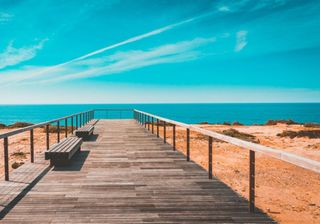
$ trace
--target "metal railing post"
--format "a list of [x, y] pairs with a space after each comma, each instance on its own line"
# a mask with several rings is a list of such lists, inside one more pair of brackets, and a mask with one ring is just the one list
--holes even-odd
[[49, 124], [47, 124], [46, 127], [46, 148], [48, 151], [50, 146], [49, 137]]
[[67, 138], [68, 134], [68, 123], [67, 125], [68, 121], [67, 123], [67, 117], [65, 120], [65, 138]]
[[147, 124], [146, 123], [146, 114], [144, 114], [144, 125], [145, 129]]
[[31, 163], [34, 163], [34, 132], [32, 128], [30, 131], [30, 155]]
[[255, 209], [255, 151], [250, 150], [249, 155], [249, 211], [253, 213]]
[[4, 160], [5, 176], [5, 181], [9, 181], [9, 164], [8, 149], [8, 137], [5, 137], [4, 140]]
[[151, 117], [152, 127], [152, 134], [154, 134], [154, 117]]
[[71, 120], [71, 132], [73, 135], [74, 129], [74, 118], [72, 115]]
[[166, 123], [164, 120], [163, 124], [164, 124], [163, 128], [164, 127], [163, 131], [164, 135], [164, 143], [166, 143]]
[[159, 139], [159, 119], [157, 119], [157, 136]]
[[176, 126], [174, 123], [173, 128], [173, 150], [176, 150]]
[[60, 121], [57, 121], [57, 141], [59, 144], [60, 140]]
[[187, 161], [190, 161], [190, 130], [191, 129], [187, 128]]
[[212, 174], [212, 144], [213, 138], [211, 137], [209, 137], [208, 148], [208, 167], [209, 179], [212, 179], [213, 175]]
[[76, 115], [76, 129], [78, 129], [78, 125], [79, 115]]

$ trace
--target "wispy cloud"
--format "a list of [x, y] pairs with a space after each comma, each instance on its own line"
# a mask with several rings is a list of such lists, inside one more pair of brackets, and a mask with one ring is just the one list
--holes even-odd
[[0, 24], [6, 23], [10, 21], [13, 17], [13, 14], [6, 13], [4, 12], [0, 12]]
[[26, 83], [35, 83], [33, 82], [41, 83], [56, 82], [74, 79], [102, 76], [124, 72], [149, 66], [159, 64], [184, 62], [186, 61], [195, 60], [202, 56], [201, 50], [200, 48], [216, 41], [216, 38], [212, 37], [213, 38], [196, 38], [192, 40], [179, 42], [172, 44], [163, 45], [146, 50], [137, 50], [121, 51], [107, 56], [83, 59], [58, 68], [53, 71], [48, 72], [44, 75], [40, 76], [32, 76], [31, 74], [37, 73], [39, 70], [47, 68], [32, 67], [24, 68], [24, 71], [12, 71], [5, 76], [0, 73], [0, 83], [19, 82], [26, 78], [27, 78]]
[[10, 42], [4, 51], [5, 52], [0, 53], [0, 69], [6, 68], [6, 67], [19, 64], [20, 63], [31, 59], [35, 57], [38, 50], [42, 49], [44, 44], [47, 39], [45, 39], [36, 44], [36, 45], [19, 48], [15, 48], [13, 45], [13, 41]]
[[102, 53], [112, 49], [114, 49], [127, 44], [131, 43], [160, 34], [186, 24], [197, 21], [215, 14], [215, 12], [208, 12], [179, 22], [171, 24], [155, 30], [139, 35], [135, 36], [123, 41], [105, 47], [92, 52], [87, 54], [73, 59], [56, 65], [50, 66], [36, 72], [38, 73], [33, 73], [33, 77], [38, 76], [44, 74], [55, 72], [57, 70], [61, 67], [65, 66], [74, 62], [82, 60]]
[[242, 0], [234, 1], [224, 0], [226, 1], [221, 1], [221, 4], [219, 4], [218, 11], [225, 12], [236, 12], [243, 11], [252, 12], [260, 10], [277, 8], [287, 4], [288, 0], [265, 0], [261, 1], [253, 0]]
[[230, 11], [229, 7], [225, 6], [220, 6], [218, 9], [218, 11], [223, 12], [229, 12]]
[[236, 33], [236, 42], [235, 51], [238, 52], [242, 50], [244, 48], [245, 48], [248, 42], [247, 41], [247, 37], [248, 31], [243, 30]]

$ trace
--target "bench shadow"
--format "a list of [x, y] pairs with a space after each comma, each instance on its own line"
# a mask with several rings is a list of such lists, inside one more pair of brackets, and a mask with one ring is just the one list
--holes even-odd
[[85, 141], [88, 142], [94, 142], [98, 139], [99, 135], [97, 134], [93, 134], [89, 136], [88, 136]]
[[80, 171], [82, 168], [86, 160], [89, 155], [90, 151], [81, 151], [77, 153], [76, 153], [72, 159], [70, 164], [65, 166], [55, 166], [52, 171]]
[[[29, 191], [31, 191], [34, 186], [48, 173], [51, 168], [49, 165], [48, 167], [43, 170], [40, 174], [39, 176], [38, 176], [27, 186], [12, 200], [7, 204], [9, 205], [2, 205], [5, 207], [1, 210], [0, 215], [0, 220], [2, 220], [17, 204], [26, 196]], [[23, 183], [19, 181], [16, 181], [16, 182], [21, 183]], [[11, 181], [11, 182], [15, 182], [15, 181]]]

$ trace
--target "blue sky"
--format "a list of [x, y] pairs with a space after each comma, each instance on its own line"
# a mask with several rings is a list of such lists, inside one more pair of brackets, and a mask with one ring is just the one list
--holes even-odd
[[185, 102], [320, 102], [320, 1], [260, 0], [217, 1], [195, 0], [71, 0], [67, 1], [59, 0], [0, 0], [0, 100], [0, 104], [33, 103], [130, 103]]

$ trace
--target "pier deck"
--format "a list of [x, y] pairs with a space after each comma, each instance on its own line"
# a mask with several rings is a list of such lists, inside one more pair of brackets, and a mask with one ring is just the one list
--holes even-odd
[[46, 172], [25, 194], [16, 204], [7, 209], [7, 213], [0, 223], [273, 223], [271, 219], [264, 214], [258, 213], [253, 214], [248, 211], [248, 202], [220, 181], [214, 178], [209, 181], [207, 172], [193, 162], [187, 162], [184, 156], [179, 152], [172, 150], [172, 146], [163, 143], [163, 141], [140, 126], [133, 120], [100, 120], [95, 127], [95, 134], [92, 140], [82, 145], [81, 153], [77, 155], [72, 165], [64, 168], [53, 168]]

